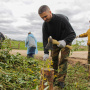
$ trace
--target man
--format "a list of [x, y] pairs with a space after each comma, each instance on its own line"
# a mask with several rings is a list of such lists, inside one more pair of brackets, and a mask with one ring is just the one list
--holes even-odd
[[[40, 16], [44, 21], [42, 29], [43, 37], [43, 39], [44, 53], [43, 60], [44, 60], [48, 59], [49, 55], [48, 49], [45, 48], [48, 42], [48, 37], [51, 36], [52, 36], [52, 38], [57, 40], [57, 41], [61, 43], [58, 45], [53, 45], [52, 56], [53, 64], [54, 72], [55, 70], [54, 74], [57, 75], [57, 76], [58, 77], [53, 80], [56, 81], [58, 86], [61, 86], [59, 87], [64, 88], [65, 85], [64, 84], [65, 79], [67, 71], [67, 61], [66, 57], [70, 56], [69, 55], [69, 51], [70, 52], [69, 48], [64, 47], [67, 45], [71, 45], [72, 42], [76, 36], [76, 35], [72, 27], [69, 22], [68, 18], [66, 16], [59, 14], [52, 14], [51, 10], [50, 9], [47, 5], [43, 5], [39, 8], [38, 13]], [[61, 50], [61, 56], [60, 63], [58, 61], [58, 59], [59, 53]], [[57, 72], [59, 66], [59, 73], [58, 70]], [[63, 50], [61, 49], [64, 48]], [[58, 64], [59, 63], [59, 64], [58, 66]]]
[[5, 39], [4, 35], [0, 32], [0, 48], [1, 50], [3, 40], [5, 40]]

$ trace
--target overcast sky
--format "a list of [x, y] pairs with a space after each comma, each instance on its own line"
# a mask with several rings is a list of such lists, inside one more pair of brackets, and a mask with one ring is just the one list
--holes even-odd
[[37, 39], [37, 41], [42, 42], [42, 26], [43, 20], [39, 17], [38, 12], [38, 8], [42, 5], [48, 5], [50, 8], [52, 12], [52, 13], [63, 14], [67, 16], [68, 16], [70, 22], [77, 35], [81, 34], [87, 31], [89, 27], [90, 13], [90, 0], [0, 0], [0, 32], [1, 32], [8, 37], [12, 39], [19, 40], [25, 40], [27, 35], [27, 33], [31, 31]]

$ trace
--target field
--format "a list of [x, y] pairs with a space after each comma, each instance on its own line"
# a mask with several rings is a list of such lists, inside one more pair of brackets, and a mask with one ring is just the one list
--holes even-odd
[[[10, 40], [9, 43], [10, 43], [10, 47], [13, 49], [26, 50], [28, 49], [25, 47], [25, 41], [20, 41]], [[87, 51], [88, 50], [86, 45], [85, 47], [83, 43], [85, 42], [83, 41], [76, 41], [76, 44], [73, 44], [72, 47], [73, 47], [72, 51]], [[37, 47], [39, 51], [43, 51], [43, 43], [41, 42], [37, 42]]]
[[[20, 40], [20, 49], [15, 49], [11, 49], [11, 45], [9, 48], [10, 42], [8, 43], [9, 42], [4, 43], [3, 50], [0, 51], [0, 89], [3, 90], [39, 90], [38, 87], [39, 87], [40, 79], [40, 69], [43, 68], [43, 64], [44, 62], [42, 60], [44, 54], [43, 52], [42, 43], [38, 43], [39, 47], [40, 47], [39, 51], [37, 55], [35, 55], [35, 59], [27, 59], [26, 57], [27, 53], [26, 55], [27, 50], [26, 50], [24, 42], [21, 42]], [[66, 80], [66, 87], [62, 90], [89, 90], [90, 88], [90, 79], [88, 78], [89, 74], [88, 73], [88, 69], [86, 63], [87, 65], [87, 55], [88, 53], [87, 48], [86, 46], [82, 48], [78, 48], [79, 47], [81, 46], [77, 45], [76, 46], [77, 48], [75, 48], [75, 45], [74, 46], [68, 61], [68, 70]], [[45, 64], [45, 68], [46, 68], [50, 67], [48, 63], [51, 59], [51, 57], [50, 56], [49, 61], [47, 60]], [[56, 87], [54, 87], [54, 90], [61, 90]], [[19, 42], [14, 42], [12, 43], [16, 43], [16, 48]], [[78, 49], [80, 50], [76, 51], [74, 51]], [[84, 51], [79, 51], [82, 49]], [[15, 48], [15, 46], [13, 47]], [[22, 49], [21, 47], [22, 45]]]
[[[13, 49], [26, 50], [28, 49], [25, 47], [25, 41], [10, 41], [11, 48]], [[41, 51], [43, 50], [43, 44], [41, 42], [37, 42], [38, 50]]]

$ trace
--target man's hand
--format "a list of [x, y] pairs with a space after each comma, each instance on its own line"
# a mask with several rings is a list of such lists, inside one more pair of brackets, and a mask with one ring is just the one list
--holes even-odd
[[63, 40], [57, 41], [61, 44], [57, 45], [57, 46], [61, 48], [65, 47], [66, 46], [66, 42]]
[[47, 61], [45, 60], [49, 58], [49, 55], [48, 54], [44, 54], [43, 59], [43, 61]]

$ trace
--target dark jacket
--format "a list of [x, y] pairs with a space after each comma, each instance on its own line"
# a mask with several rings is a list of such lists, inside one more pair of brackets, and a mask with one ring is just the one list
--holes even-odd
[[49, 53], [47, 49], [45, 49], [45, 47], [48, 42], [48, 37], [51, 36], [53, 37], [51, 38], [58, 40], [58, 41], [61, 40], [65, 40], [66, 42], [66, 44], [68, 44], [72, 42], [76, 36], [76, 35], [70, 23], [69, 22], [68, 18], [65, 16], [61, 14], [52, 14], [52, 20], [51, 18], [50, 22], [44, 22], [43, 25], [42, 29], [43, 35], [43, 39], [44, 53], [48, 54]]
[[5, 39], [4, 35], [0, 32], [0, 40], [2, 43], [3, 39], [4, 41]]

